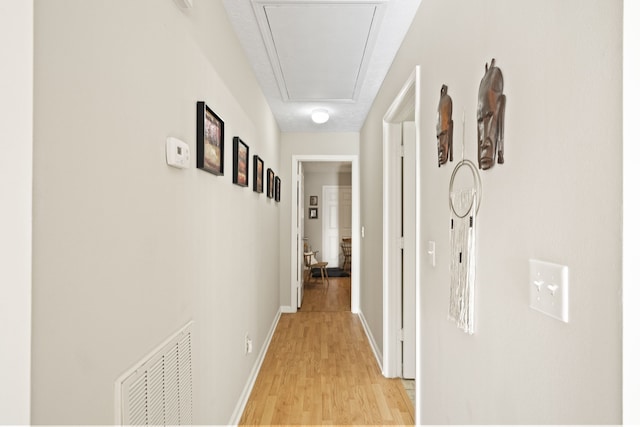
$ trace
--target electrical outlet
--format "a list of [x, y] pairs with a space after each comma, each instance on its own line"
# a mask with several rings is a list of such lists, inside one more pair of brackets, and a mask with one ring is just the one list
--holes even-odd
[[253, 350], [252, 345], [252, 341], [248, 333], [245, 336], [245, 355], [251, 354]]
[[436, 245], [435, 241], [428, 241], [428, 245], [427, 254], [429, 255], [431, 262], [432, 267], [436, 267]]

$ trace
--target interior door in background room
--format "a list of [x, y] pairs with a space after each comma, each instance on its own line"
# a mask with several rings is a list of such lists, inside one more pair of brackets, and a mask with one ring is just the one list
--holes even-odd
[[323, 246], [322, 257], [324, 261], [328, 262], [328, 267], [341, 267], [341, 245], [342, 238], [351, 236], [351, 215], [352, 209], [351, 190], [351, 186], [323, 186], [322, 211], [322, 236]]

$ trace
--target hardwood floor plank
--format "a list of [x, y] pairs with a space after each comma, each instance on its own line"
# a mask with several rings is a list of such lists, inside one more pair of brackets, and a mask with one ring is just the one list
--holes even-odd
[[276, 396], [266, 396], [265, 408], [260, 419], [259, 424], [271, 424], [276, 404]]
[[414, 425], [413, 407], [399, 379], [388, 379], [383, 377], [358, 317], [350, 312], [350, 278], [330, 278], [329, 287], [311, 284], [305, 290], [305, 299], [300, 310], [293, 314], [282, 314], [239, 425]]

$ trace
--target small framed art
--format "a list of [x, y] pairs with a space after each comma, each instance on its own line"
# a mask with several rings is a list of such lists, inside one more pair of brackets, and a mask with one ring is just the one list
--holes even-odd
[[216, 175], [224, 175], [224, 122], [202, 101], [197, 101], [197, 168], [201, 169]]
[[248, 179], [249, 147], [237, 136], [233, 138], [233, 183], [244, 187], [248, 187]]
[[275, 200], [276, 202], [280, 202], [281, 188], [281, 180], [277, 175], [275, 178], [275, 196], [274, 194]]
[[275, 176], [274, 172], [271, 168], [267, 168], [267, 197], [270, 198], [274, 198]]
[[317, 206], [318, 204], [318, 196], [310, 196], [310, 206]]
[[264, 163], [262, 159], [257, 155], [253, 155], [253, 191], [259, 193], [263, 193], [264, 187]]
[[312, 207], [313, 208], [309, 208], [309, 219], [317, 219], [318, 217], [318, 208]]

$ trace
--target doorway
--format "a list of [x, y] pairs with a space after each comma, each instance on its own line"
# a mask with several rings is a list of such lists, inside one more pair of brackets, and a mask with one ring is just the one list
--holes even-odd
[[[359, 165], [357, 155], [292, 155], [292, 172], [291, 193], [293, 202], [291, 208], [291, 278], [291, 307], [290, 311], [294, 312], [301, 306], [303, 295], [302, 291], [304, 234], [309, 230], [303, 230], [305, 226], [300, 226], [299, 218], [305, 218], [306, 210], [308, 206], [306, 195], [308, 184], [305, 180], [302, 165], [306, 162], [348, 162], [351, 166], [351, 224], [352, 230], [360, 230]], [[359, 299], [360, 293], [359, 265], [360, 239], [352, 232], [352, 247], [351, 290], [351, 313], [360, 313]], [[304, 187], [304, 194], [300, 189]]]
[[[383, 119], [383, 374], [388, 377], [419, 378], [420, 333], [419, 293], [420, 267], [418, 255], [420, 251], [420, 124], [419, 86], [420, 67], [417, 66], [390, 106]], [[419, 401], [420, 386], [416, 382], [416, 401]], [[416, 416], [420, 415], [416, 406]]]

